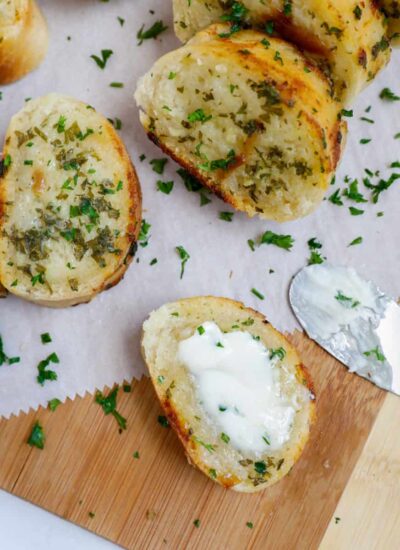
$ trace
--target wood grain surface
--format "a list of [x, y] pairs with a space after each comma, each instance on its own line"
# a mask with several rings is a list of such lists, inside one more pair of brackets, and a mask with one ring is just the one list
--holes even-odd
[[[0, 487], [130, 549], [164, 548], [309, 550], [320, 547], [322, 539], [325, 548], [355, 548], [354, 540], [359, 543], [368, 525], [353, 526], [344, 531], [345, 519], [337, 524], [332, 520], [338, 512], [351, 523], [352, 502], [372, 516], [374, 504], [374, 492], [371, 487], [386, 491], [388, 497], [399, 499], [399, 475], [395, 481], [386, 469], [385, 449], [376, 444], [381, 432], [385, 431], [384, 446], [399, 450], [399, 442], [385, 424], [387, 417], [392, 417], [398, 398], [386, 402], [373, 431], [374, 424], [387, 395], [371, 384], [354, 375], [304, 336], [297, 333], [289, 338], [300, 349], [303, 361], [308, 367], [315, 382], [318, 418], [303, 456], [288, 476], [270, 489], [256, 495], [244, 495], [222, 489], [188, 465], [174, 432], [156, 422], [160, 410], [148, 378], [133, 384], [131, 393], [119, 393], [118, 409], [128, 420], [128, 429], [120, 435], [114, 417], [106, 417], [91, 395], [65, 403], [54, 412], [43, 410], [0, 422]], [[48, 439], [44, 451], [28, 447], [26, 442], [35, 420], [40, 420]], [[347, 492], [346, 485], [351, 493], [350, 500], [340, 500]], [[400, 420], [400, 407], [396, 408], [397, 426]], [[390, 465], [398, 475], [400, 465]], [[366, 454], [358, 461], [366, 443]], [[253, 522], [253, 528], [246, 526], [247, 522]], [[133, 456], [138, 450], [139, 458]], [[193, 522], [198, 519], [198, 528]]]
[[400, 546], [400, 524], [399, 520], [400, 506], [400, 439], [398, 432], [400, 425], [400, 400], [398, 396], [388, 394], [364, 449], [342, 496], [321, 545], [320, 550], [351, 550], [358, 548], [365, 550], [397, 550]]

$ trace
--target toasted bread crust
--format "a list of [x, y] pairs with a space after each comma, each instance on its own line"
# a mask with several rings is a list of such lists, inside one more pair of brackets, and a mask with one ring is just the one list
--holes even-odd
[[[70, 98], [54, 94], [35, 101], [13, 118], [6, 136], [3, 159], [10, 158], [12, 162], [0, 177], [0, 281], [9, 292], [40, 305], [50, 307], [65, 307], [88, 302], [102, 291], [112, 288], [122, 279], [136, 251], [141, 221], [141, 189], [136, 173], [125, 147], [113, 127], [104, 117], [82, 103]], [[19, 265], [27, 263], [19, 247], [17, 253], [11, 236], [18, 226], [27, 227], [27, 220], [18, 219], [16, 214], [18, 205], [13, 199], [22, 193], [27, 193], [30, 201], [47, 210], [47, 204], [54, 203], [65, 209], [65, 200], [70, 209], [74, 207], [73, 217], [59, 219], [60, 227], [58, 232], [45, 241], [45, 246], [50, 248], [38, 263], [45, 266], [46, 273], [61, 262], [61, 254], [66, 254], [64, 264], [50, 282], [46, 279], [46, 284], [30, 284], [29, 279], [21, 273]], [[87, 130], [87, 136], [62, 138], [65, 132], [55, 133], [57, 137], [54, 141], [59, 152], [64, 138], [68, 142], [68, 155], [79, 155], [88, 147], [88, 154], [95, 169], [89, 172], [94, 183], [88, 185], [88, 176], [79, 168], [47, 168], [41, 157], [39, 133], [29, 133], [30, 117], [39, 115], [41, 111], [46, 122], [50, 118], [55, 121], [65, 119], [66, 128], [78, 119], [83, 129], [87, 117], [93, 127]], [[72, 253], [68, 249], [75, 241], [75, 228], [84, 227], [89, 221], [82, 218], [82, 223], [74, 222], [76, 216], [84, 215], [75, 204], [87, 193], [92, 197], [91, 201], [101, 200], [101, 206], [109, 209], [113, 217], [102, 218], [101, 210], [93, 212], [94, 220], [85, 238], [87, 242], [110, 224], [115, 228], [114, 246], [116, 253], [108, 254], [112, 236], [108, 237], [102, 255], [108, 258], [99, 257], [99, 268], [89, 256], [90, 249], [74, 259], [72, 267], [66, 257]], [[43, 132], [55, 132], [53, 123], [44, 122], [41, 140], [47, 136]], [[64, 193], [62, 183], [66, 177], [68, 182], [74, 172], [76, 180]], [[35, 137], [31, 138], [32, 147], [27, 148], [25, 142], [19, 145], [19, 140], [24, 140], [24, 132]], [[46, 155], [54, 157], [51, 165], [59, 163], [55, 152], [47, 150]], [[45, 230], [39, 221], [32, 220], [31, 227]], [[73, 286], [70, 282], [76, 273], [83, 277]], [[37, 266], [35, 258], [31, 264], [33, 275]], [[28, 212], [23, 214], [25, 219], [33, 209], [28, 202]], [[82, 259], [86, 263], [81, 274], [79, 263]], [[103, 187], [104, 195], [96, 193], [99, 185]], [[58, 246], [57, 239], [62, 243], [56, 253], [52, 246]], [[27, 149], [32, 160], [24, 161]], [[38, 178], [41, 188], [35, 188]], [[120, 181], [120, 188], [114, 186]], [[47, 140], [43, 146], [49, 147]], [[84, 186], [80, 192], [78, 185]], [[48, 231], [53, 230], [50, 224]], [[103, 182], [110, 188], [105, 188]]]
[[16, 8], [16, 17], [13, 23], [6, 23], [1, 21], [1, 13], [0, 16], [0, 36], [2, 39], [0, 42], [0, 84], [9, 84], [23, 77], [28, 73], [35, 69], [43, 60], [47, 52], [48, 44], [48, 34], [47, 25], [43, 16], [35, 0], [22, 0], [18, 2], [15, 0]]
[[[315, 418], [315, 393], [308, 371], [301, 362], [296, 352], [286, 339], [273, 328], [261, 313], [246, 307], [241, 303], [229, 299], [206, 296], [185, 299], [164, 306], [152, 313], [143, 326], [142, 353], [149, 370], [156, 393], [170, 424], [176, 432], [184, 448], [189, 463], [225, 488], [231, 488], [240, 492], [255, 492], [265, 489], [286, 475], [300, 456], [309, 436], [309, 428]], [[299, 396], [304, 391], [309, 396], [302, 401], [303, 405], [294, 426], [292, 439], [281, 453], [262, 458], [269, 465], [269, 470], [264, 479], [254, 478], [251, 459], [238, 451], [223, 457], [224, 449], [219, 450], [216, 443], [216, 452], [209, 455], [198, 442], [197, 433], [214, 445], [212, 429], [200, 404], [196, 404], [192, 380], [176, 358], [176, 349], [180, 340], [186, 337], [199, 325], [208, 320], [213, 320], [220, 325], [222, 330], [229, 330], [229, 326], [232, 322], [249, 324], [252, 319], [251, 329], [241, 328], [259, 336], [266, 346], [282, 346], [286, 350], [285, 371], [294, 372], [299, 389]], [[237, 465], [239, 460], [248, 464], [247, 466]], [[195, 418], [202, 420], [196, 424]]]

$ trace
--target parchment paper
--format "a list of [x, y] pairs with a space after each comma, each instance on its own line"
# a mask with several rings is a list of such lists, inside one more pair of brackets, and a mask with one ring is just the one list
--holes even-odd
[[[150, 311], [166, 302], [187, 296], [209, 294], [239, 299], [263, 312], [278, 329], [292, 331], [297, 325], [287, 301], [288, 286], [293, 275], [306, 264], [309, 254], [307, 242], [313, 236], [323, 243], [322, 254], [334, 263], [352, 265], [394, 297], [400, 294], [400, 273], [399, 222], [400, 180], [381, 196], [378, 204], [358, 204], [344, 199], [344, 206], [339, 207], [326, 200], [317, 212], [305, 219], [281, 225], [248, 218], [236, 212], [231, 223], [218, 219], [219, 212], [230, 209], [214, 196], [211, 204], [201, 207], [198, 194], [187, 192], [176, 172], [177, 166], [170, 160], [162, 177], [152, 171], [148, 160], [165, 156], [147, 140], [138, 121], [138, 113], [132, 97], [137, 80], [159, 56], [179, 45], [173, 34], [171, 2], [166, 0], [114, 0], [104, 3], [97, 0], [41, 0], [40, 4], [47, 17], [51, 34], [50, 52], [41, 68], [18, 83], [1, 88], [3, 96], [0, 106], [0, 135], [2, 139], [11, 116], [23, 106], [25, 98], [39, 96], [54, 91], [72, 95], [93, 105], [108, 117], [122, 119], [121, 133], [139, 173], [144, 197], [144, 217], [152, 225], [149, 247], [139, 249], [138, 259], [118, 286], [95, 299], [91, 304], [64, 310], [45, 309], [10, 297], [0, 302], [0, 330], [7, 355], [21, 355], [21, 364], [0, 367], [0, 415], [5, 417], [43, 405], [51, 398], [67, 399], [140, 376], [146, 371], [139, 352], [141, 324]], [[365, 169], [380, 170], [383, 178], [397, 170], [388, 168], [388, 164], [400, 160], [400, 139], [393, 138], [400, 130], [400, 102], [384, 102], [378, 97], [382, 88], [387, 86], [400, 95], [400, 51], [396, 51], [390, 65], [359, 99], [354, 108], [354, 117], [349, 119], [350, 131], [346, 152], [331, 193], [343, 183], [345, 176], [363, 178]], [[266, 244], [251, 251], [247, 239], [255, 240], [267, 229], [294, 236], [295, 244], [291, 253]], [[37, 364], [54, 350], [59, 356], [61, 364], [52, 366], [60, 378], [41, 387], [36, 381]], [[147, 26], [161, 18], [170, 28], [157, 40], [148, 40], [138, 48], [135, 34], [144, 22]], [[112, 49], [115, 53], [101, 71], [90, 57], [103, 49]], [[181, 244], [190, 254], [184, 277], [180, 280], [180, 261], [174, 249]], [[156, 179], [175, 180], [175, 187], [169, 196], [156, 191]], [[42, 332], [50, 332], [54, 342], [45, 346], [39, 341]], [[349, 205], [365, 209], [365, 215], [350, 216]], [[266, 297], [261, 301], [250, 292], [254, 287]], [[364, 237], [361, 245], [347, 247], [358, 236]], [[109, 84], [115, 81], [124, 83], [124, 89], [111, 88]], [[372, 138], [369, 144], [359, 145], [360, 138]], [[358, 120], [362, 116], [375, 120], [374, 124]], [[368, 198], [369, 192], [360, 183], [360, 189]], [[148, 157], [142, 162], [138, 161], [141, 153]], [[154, 258], [158, 259], [157, 265], [149, 265]], [[122, 27], [117, 17], [126, 19]], [[363, 111], [372, 104], [369, 114]]]

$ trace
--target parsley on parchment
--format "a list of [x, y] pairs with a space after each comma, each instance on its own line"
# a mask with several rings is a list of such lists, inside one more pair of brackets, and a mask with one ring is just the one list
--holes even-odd
[[151, 39], [155, 39], [162, 33], [168, 29], [168, 27], [164, 25], [163, 21], [161, 20], [155, 22], [152, 26], [145, 30], [145, 25], [143, 25], [137, 33], [138, 45], [142, 45], [145, 40]]

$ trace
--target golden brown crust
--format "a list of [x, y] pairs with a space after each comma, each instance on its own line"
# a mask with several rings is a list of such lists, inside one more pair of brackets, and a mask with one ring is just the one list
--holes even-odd
[[34, 0], [26, 0], [20, 10], [18, 10], [18, 17], [13, 25], [2, 26], [0, 21], [0, 35], [2, 39], [0, 42], [0, 84], [9, 84], [23, 77], [28, 73], [35, 69], [43, 60], [46, 54], [48, 45], [48, 34], [47, 25], [43, 16], [39, 8]]

